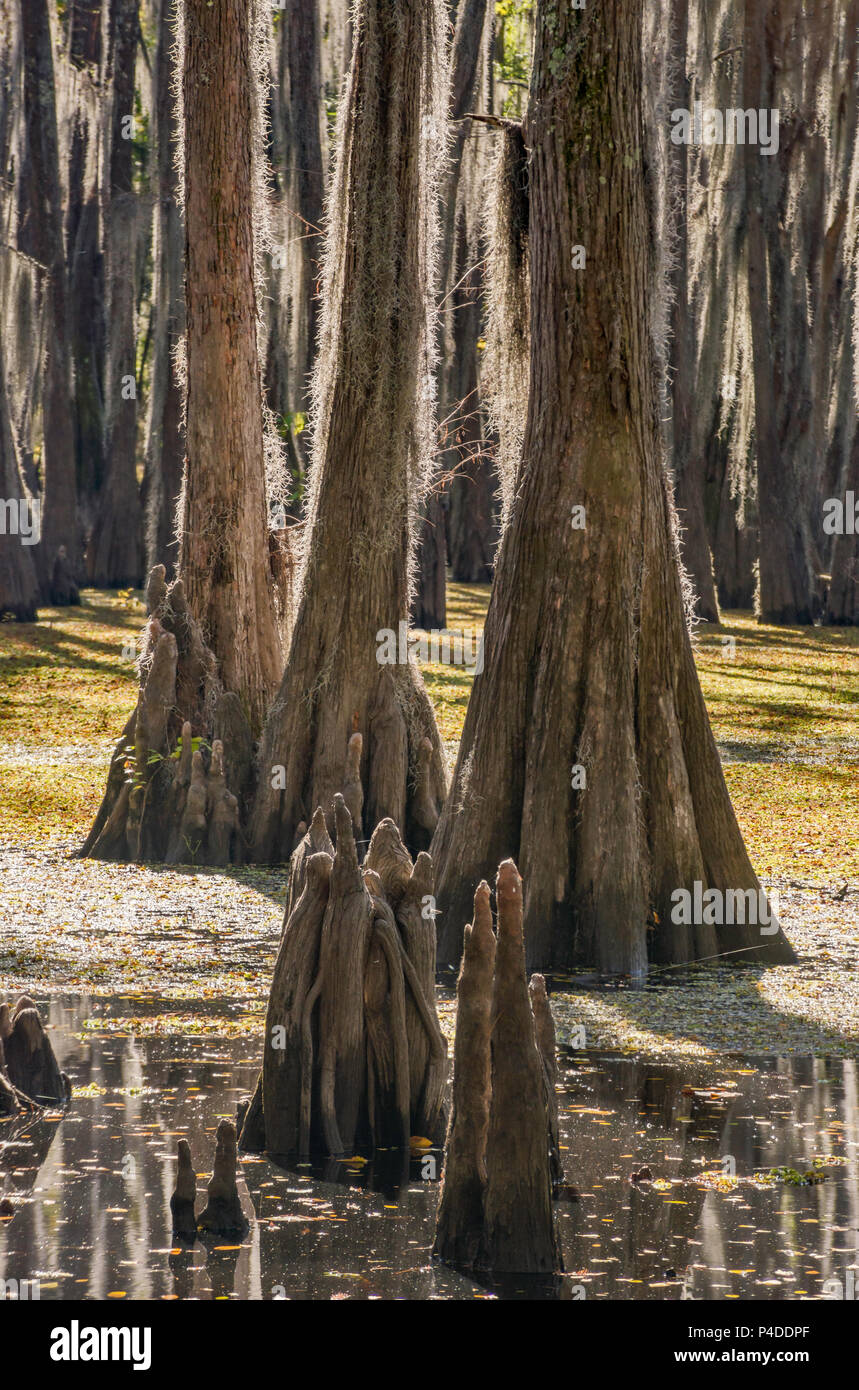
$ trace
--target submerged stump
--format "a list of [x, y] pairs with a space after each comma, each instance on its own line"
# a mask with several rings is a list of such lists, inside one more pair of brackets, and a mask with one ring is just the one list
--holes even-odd
[[212, 1176], [208, 1184], [208, 1202], [198, 1218], [195, 1213], [197, 1189], [197, 1179], [188, 1142], [181, 1138], [178, 1143], [178, 1161], [176, 1181], [170, 1201], [173, 1237], [192, 1243], [197, 1235], [222, 1236], [244, 1235], [249, 1224], [242, 1209], [237, 1182], [237, 1141], [235, 1125], [223, 1119], [218, 1125]]
[[196, 1236], [197, 1226], [195, 1211], [197, 1179], [193, 1166], [188, 1140], [180, 1139], [178, 1143], [178, 1163], [176, 1183], [170, 1202], [173, 1235], [184, 1240], [192, 1239]]
[[71, 1096], [71, 1084], [66, 1074], [60, 1071], [50, 1040], [43, 1027], [39, 1013], [33, 1000], [22, 995], [12, 1009], [7, 1003], [0, 1005], [0, 1113], [14, 1113], [34, 1102], [36, 1106], [64, 1105]]
[[357, 1148], [408, 1147], [413, 1134], [433, 1138], [440, 1128], [448, 1051], [437, 1017], [434, 978], [435, 934], [431, 860], [422, 852], [414, 864], [393, 821], [384, 819], [374, 831], [363, 867], [359, 862], [352, 818], [344, 795], [334, 798], [336, 848], [331, 844], [321, 807], [293, 855], [285, 926], [275, 967], [266, 1020], [262, 1070], [254, 1096], [241, 1114], [241, 1147], [286, 1155], [347, 1156]]
[[533, 980], [530, 998], [525, 966], [521, 880], [512, 859], [499, 867], [496, 884], [498, 938], [493, 937], [488, 884], [481, 882], [474, 897], [474, 923], [466, 928], [463, 958], [459, 977], [452, 1108], [447, 1138], [434, 1253], [450, 1264], [488, 1274], [556, 1274], [562, 1268], [552, 1209], [553, 1170], [552, 1151], [557, 1132], [547, 1079], [551, 1068], [544, 984]]
[[[231, 1235], [245, 1232], [249, 1225], [242, 1210], [237, 1184], [237, 1140], [235, 1127], [230, 1121], [220, 1120], [216, 1137], [216, 1147], [212, 1177], [208, 1185], [208, 1201], [197, 1222], [197, 1228], [200, 1232], [215, 1235]], [[188, 1159], [190, 1167], [190, 1153]]]

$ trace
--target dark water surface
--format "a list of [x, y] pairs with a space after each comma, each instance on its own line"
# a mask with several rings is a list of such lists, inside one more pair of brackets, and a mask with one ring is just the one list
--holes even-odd
[[[210, 1173], [216, 1124], [254, 1084], [260, 1045], [249, 1039], [138, 1037], [81, 1029], [86, 1018], [129, 1014], [129, 1000], [54, 999], [40, 1002], [61, 1064], [76, 1091], [70, 1108], [29, 1125], [0, 1121], [0, 1196], [13, 1202], [12, 1218], [0, 1221], [0, 1279], [39, 1282], [41, 1299], [279, 1298], [474, 1298], [489, 1291], [430, 1259], [441, 1154], [380, 1155], [375, 1160], [287, 1170], [263, 1159], [243, 1158], [240, 1188], [251, 1230], [240, 1247], [214, 1241], [175, 1252], [168, 1210], [178, 1138], [187, 1137], [198, 1173]], [[711, 1298], [769, 1299], [822, 1298], [826, 1281], [839, 1280], [849, 1296], [859, 1283], [859, 1069], [854, 1061], [797, 1058], [698, 1064], [651, 1062], [599, 1053], [565, 1053], [561, 1060], [563, 1154], [570, 1191], [557, 1205], [566, 1276], [542, 1288], [519, 1280], [493, 1293], [510, 1297], [650, 1299]], [[825, 1161], [815, 1185], [754, 1185], [753, 1174], [783, 1165], [804, 1175], [818, 1155]], [[720, 1190], [705, 1185], [704, 1170], [728, 1174]], [[646, 1164], [655, 1182], [632, 1184], [629, 1176]]]

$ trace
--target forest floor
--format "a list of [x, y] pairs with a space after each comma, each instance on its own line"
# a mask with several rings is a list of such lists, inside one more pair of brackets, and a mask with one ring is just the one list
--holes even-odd
[[[141, 631], [145, 613], [138, 594], [86, 591], [80, 609], [43, 610], [38, 625], [0, 624], [0, 996], [17, 991], [90, 995], [93, 1009], [84, 1027], [114, 1031], [231, 1035], [259, 1030], [279, 933], [285, 886], [284, 869], [217, 870], [98, 864], [69, 857], [82, 841], [100, 803], [110, 752], [134, 702], [135, 672], [129, 644]], [[700, 627], [697, 637], [699, 671], [726, 775], [749, 850], [764, 885], [779, 891], [781, 921], [800, 958], [799, 968], [713, 966], [655, 972], [645, 990], [596, 990], [556, 976], [552, 998], [561, 1041], [571, 1041], [582, 1027], [587, 1045], [653, 1056], [855, 1055], [859, 1049], [859, 635], [854, 630], [769, 628], [733, 611], [719, 628]], [[449, 750], [453, 755], [461, 732], [472, 677], [461, 667], [429, 665], [424, 673]], [[451, 585], [448, 618], [450, 630], [482, 627], [489, 587]], [[445, 1027], [452, 1028], [452, 1000], [444, 990], [439, 1003]]]

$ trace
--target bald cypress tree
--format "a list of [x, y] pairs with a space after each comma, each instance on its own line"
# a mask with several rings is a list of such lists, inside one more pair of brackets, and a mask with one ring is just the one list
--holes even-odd
[[133, 184], [132, 124], [134, 115], [135, 71], [139, 29], [138, 0], [110, 0], [107, 16], [107, 49], [104, 81], [109, 90], [108, 155], [106, 161], [105, 219], [106, 307], [107, 346], [104, 391], [104, 456], [106, 476], [88, 549], [87, 566], [91, 581], [98, 587], [139, 586], [143, 575], [142, 517], [136, 467], [137, 418], [136, 314], [138, 218], [138, 203]]
[[[11, 409], [5, 341], [0, 340], [0, 497], [8, 510], [0, 520], [0, 616], [9, 615], [21, 621], [35, 621], [38, 586], [32, 547], [21, 543], [20, 531], [13, 530], [8, 512], [9, 506], [17, 509], [19, 515], [23, 503], [26, 521], [31, 500], [25, 491]], [[13, 103], [18, 81], [20, 56], [14, 0], [0, 0], [0, 177], [0, 220], [5, 231], [11, 219], [10, 196], [6, 177], [12, 153]], [[14, 252], [7, 246], [0, 250], [0, 302], [7, 303], [10, 296], [11, 268]]]
[[184, 0], [181, 29], [186, 296], [186, 462], [181, 503], [179, 574], [168, 589], [163, 566], [152, 569], [147, 588], [149, 615], [139, 664], [140, 686], [137, 704], [114, 751], [104, 799], [81, 854], [107, 859], [145, 859], [223, 864], [243, 855], [240, 820], [250, 794], [252, 746], [277, 683], [282, 659], [269, 549], [264, 424], [258, 351], [256, 214], [258, 203], [262, 127], [257, 85], [264, 43], [263, 10], [242, 0]]
[[42, 536], [36, 557], [41, 590], [52, 602], [61, 604], [78, 599], [75, 579], [81, 574], [81, 540], [78, 521], [74, 447], [74, 422], [71, 404], [72, 378], [69, 346], [67, 285], [59, 156], [57, 100], [50, 17], [46, 0], [19, 0], [23, 63], [23, 136], [18, 193], [19, 201], [18, 246], [39, 264], [45, 347], [42, 371]]
[[389, 815], [417, 848], [429, 837], [445, 787], [444, 761], [434, 715], [414, 660], [404, 660], [399, 626], [408, 622], [415, 522], [432, 452], [433, 383], [435, 366], [433, 301], [438, 160], [443, 152], [446, 87], [439, 69], [444, 47], [444, 5], [435, 0], [360, 0], [353, 13], [355, 33], [350, 77], [339, 107], [336, 164], [329, 203], [320, 349], [314, 371], [314, 435], [299, 602], [286, 669], [261, 742], [259, 792], [252, 827], [253, 852], [260, 859], [285, 857], [292, 850], [296, 828], [321, 805], [330, 817], [334, 796], [344, 785], [348, 742], [355, 731], [363, 734], [360, 776], [364, 791], [364, 824], [370, 827]]
[[184, 239], [179, 178], [176, 166], [177, 121], [173, 92], [176, 76], [175, 24], [177, 0], [158, 0], [158, 28], [153, 60], [153, 122], [158, 196], [154, 216], [154, 318], [151, 375], [145, 449], [145, 551], [147, 567], [162, 563], [172, 578], [177, 559], [176, 532], [177, 501], [181, 490], [184, 453], [184, 403], [177, 351], [184, 329], [183, 257]]
[[687, 623], [672, 497], [661, 454], [651, 326], [659, 292], [652, 264], [652, 227], [643, 155], [642, 64], [643, 0], [605, 0], [578, 10], [558, 0], [540, 0], [531, 99], [524, 132], [529, 158], [531, 309], [531, 389], [519, 481], [502, 545], [485, 631], [485, 670], [475, 680], [452, 788], [432, 845], [442, 917], [441, 960], [457, 957], [456, 924], [465, 919], [473, 886], [507, 855], [515, 856], [525, 884], [525, 930], [529, 963], [549, 966], [586, 958], [604, 971], [643, 975], [649, 959], [683, 961], [736, 951], [753, 960], [790, 961], [794, 956], [778, 927], [764, 935], [758, 926], [672, 921], [675, 892], [757, 892], [758, 886], [732, 809], [699, 685]]
[[254, 163], [260, 117], [255, 68], [255, 7], [246, 0], [225, 0], [214, 7], [203, 0], [185, 0], [183, 62], [187, 378], [186, 421], [187, 463], [180, 512], [180, 571], [189, 605], [219, 663], [223, 684], [242, 699], [250, 726], [258, 732], [280, 675], [282, 659], [269, 565], [264, 438], [257, 336], [257, 270], [254, 211], [258, 188]]

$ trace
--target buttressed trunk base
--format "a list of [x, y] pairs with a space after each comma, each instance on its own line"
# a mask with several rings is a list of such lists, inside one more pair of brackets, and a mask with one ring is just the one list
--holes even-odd
[[579, 11], [544, 0], [539, 12], [532, 100], [524, 131], [530, 151], [531, 390], [520, 478], [500, 556], [485, 631], [485, 669], [475, 680], [451, 792], [433, 841], [441, 915], [440, 963], [457, 960], [456, 922], [465, 919], [470, 888], [507, 854], [516, 857], [525, 883], [525, 932], [530, 969], [587, 962], [604, 972], [643, 977], [649, 961], [688, 961], [736, 952], [755, 962], [790, 962], [795, 957], [776, 923], [734, 923], [710, 909], [698, 921], [678, 920], [676, 892], [713, 889], [725, 904], [729, 892], [759, 888], [731, 805], [697, 677], [687, 620], [672, 499], [662, 460], [648, 308], [659, 291], [650, 262], [650, 225], [643, 158], [641, 0], [611, 0]]

